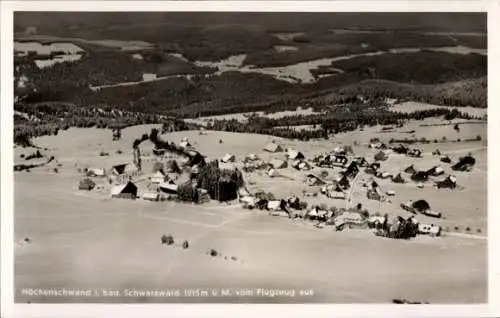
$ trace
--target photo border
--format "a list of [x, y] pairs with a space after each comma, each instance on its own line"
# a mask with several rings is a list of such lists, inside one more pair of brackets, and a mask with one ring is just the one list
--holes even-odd
[[268, 12], [479, 12], [488, 12], [488, 56], [493, 58], [488, 60], [488, 137], [500, 136], [499, 109], [495, 102], [500, 101], [499, 83], [500, 63], [495, 57], [499, 56], [500, 37], [495, 30], [499, 30], [500, 13], [498, 1], [312, 1], [266, 1], [264, 6], [261, 1], [0, 1], [1, 9], [1, 105], [1, 224], [1, 317], [107, 317], [119, 315], [123, 317], [170, 317], [277, 317], [454, 317], [496, 317], [500, 315], [499, 288], [500, 273], [499, 244], [500, 206], [496, 189], [500, 188], [499, 142], [488, 143], [488, 304], [474, 305], [280, 305], [254, 304], [250, 305], [222, 304], [155, 304], [89, 305], [63, 304], [58, 305], [40, 304], [14, 304], [13, 247], [13, 90], [13, 11], [182, 11], [207, 12], [213, 11]]

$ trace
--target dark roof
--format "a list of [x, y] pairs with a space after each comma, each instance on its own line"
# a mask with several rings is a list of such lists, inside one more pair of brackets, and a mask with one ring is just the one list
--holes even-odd
[[421, 199], [412, 203], [412, 207], [420, 211], [423, 211], [431, 209], [430, 208], [430, 204], [425, 200]]

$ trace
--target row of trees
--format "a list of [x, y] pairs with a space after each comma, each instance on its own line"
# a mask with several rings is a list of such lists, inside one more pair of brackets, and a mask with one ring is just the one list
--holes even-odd
[[[330, 134], [336, 134], [351, 131], [365, 126], [384, 125], [397, 125], [408, 120], [422, 120], [426, 118], [443, 116], [447, 120], [451, 120], [455, 118], [470, 119], [479, 119], [466, 113], [461, 112], [456, 109], [451, 110], [447, 109], [433, 109], [404, 113], [394, 112], [381, 108], [371, 108], [367, 107], [363, 110], [351, 111], [349, 107], [345, 107], [338, 110], [322, 114], [315, 114], [303, 116], [290, 116], [277, 119], [264, 118], [255, 116], [246, 123], [242, 123], [236, 120], [218, 120], [211, 123], [206, 127], [210, 129], [236, 132], [240, 132], [275, 135], [279, 137], [306, 140], [313, 138], [321, 138], [326, 137]], [[298, 126], [301, 125], [318, 125], [321, 129], [313, 130], [297, 130], [292, 128], [274, 128], [285, 126]], [[359, 106], [351, 106], [355, 108]]]

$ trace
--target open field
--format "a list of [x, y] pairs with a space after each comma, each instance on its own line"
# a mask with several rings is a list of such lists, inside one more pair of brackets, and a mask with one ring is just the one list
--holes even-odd
[[[364, 303], [389, 302], [394, 298], [404, 298], [435, 303], [478, 303], [486, 301], [487, 273], [487, 239], [446, 235], [440, 238], [418, 237], [409, 241], [393, 240], [376, 237], [368, 230], [334, 231], [330, 228], [316, 229], [310, 223], [269, 216], [266, 212], [245, 210], [237, 204], [230, 205], [211, 203], [200, 205], [110, 199], [108, 192], [79, 192], [77, 167], [93, 166], [109, 169], [112, 164], [131, 161], [131, 146], [134, 139], [158, 125], [124, 128], [121, 141], [112, 142], [110, 130], [71, 128], [54, 136], [39, 137], [34, 140], [38, 146], [49, 148], [41, 152], [54, 156], [62, 165], [57, 174], [41, 168], [15, 174], [15, 267], [16, 301], [47, 302], [272, 302], [302, 303], [307, 302]], [[434, 222], [450, 228], [456, 226], [482, 229], [483, 233], [473, 233], [482, 238], [486, 230], [486, 124], [463, 125], [459, 134], [450, 126], [421, 127], [418, 125], [437, 123], [438, 119], [414, 122], [391, 133], [381, 133], [378, 127], [336, 136], [333, 140], [304, 142], [285, 140], [269, 136], [207, 131], [205, 136], [195, 131], [179, 132], [163, 135], [164, 140], [178, 142], [185, 136], [203, 154], [209, 158], [219, 158], [226, 153], [234, 153], [238, 160], [250, 153], [256, 153], [265, 161], [283, 154], [263, 153], [262, 147], [274, 139], [286, 147], [294, 147], [309, 157], [323, 151], [330, 151], [338, 144], [362, 143], [353, 150], [370, 161], [375, 151], [364, 146], [370, 138], [378, 137], [384, 141], [408, 135], [403, 130], [416, 129], [415, 136], [447, 136], [453, 138], [481, 135], [484, 141], [478, 142], [414, 145], [424, 150], [424, 157], [418, 160], [391, 153], [388, 161], [382, 163], [383, 170], [397, 171], [412, 163], [418, 168], [429, 168], [439, 161], [429, 153], [437, 148], [455, 158], [471, 151], [478, 162], [471, 173], [455, 173], [462, 190], [437, 190], [428, 185], [423, 189], [416, 189], [413, 183], [398, 185], [385, 180], [378, 181], [383, 190], [392, 189], [397, 193], [390, 204], [367, 200], [360, 184], [354, 187], [352, 203], [361, 203], [372, 211], [407, 216], [398, 203], [410, 199], [426, 198], [433, 208], [443, 213], [447, 219], [433, 221], [423, 217], [422, 222]], [[301, 181], [306, 173], [287, 168], [279, 171], [288, 178], [271, 178], [258, 172], [244, 174], [250, 190], [263, 189], [281, 197], [294, 193], [302, 198], [301, 192], [309, 187]], [[21, 288], [51, 288], [88, 288], [101, 294], [85, 298], [48, 298], [22, 295]], [[237, 297], [236, 290], [245, 288], [314, 290], [314, 296], [276, 297]], [[231, 288], [234, 294], [224, 297], [183, 297], [185, 288]], [[125, 289], [140, 290], [180, 289], [180, 296], [150, 298], [125, 294]], [[160, 235], [172, 233], [178, 243], [189, 239], [190, 249], [160, 245]], [[320, 197], [308, 201], [343, 207], [345, 202]], [[20, 162], [19, 154], [29, 154], [33, 149], [15, 148], [16, 162]], [[119, 297], [102, 297], [103, 289], [120, 292]], [[224, 256], [213, 258], [206, 254], [213, 247]], [[147, 159], [151, 143], [145, 142], [140, 145]], [[145, 159], [143, 170], [148, 173], [153, 162]], [[314, 168], [313, 174], [325, 169], [333, 176], [338, 170]], [[111, 156], [99, 157], [101, 149], [109, 152]], [[22, 242], [25, 237], [32, 238], [32, 243]], [[451, 169], [442, 164], [447, 173]], [[119, 148], [124, 154], [115, 154]], [[360, 179], [368, 178], [362, 172]]]

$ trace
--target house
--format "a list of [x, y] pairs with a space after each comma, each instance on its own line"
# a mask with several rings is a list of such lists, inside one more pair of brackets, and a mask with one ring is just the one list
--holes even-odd
[[392, 148], [393, 152], [400, 154], [406, 154], [408, 152], [408, 148], [401, 144], [399, 146]]
[[413, 149], [409, 151], [405, 154], [408, 156], [418, 158], [422, 156], [422, 151], [419, 149]]
[[111, 190], [111, 196], [115, 198], [126, 198], [133, 199], [137, 198], [138, 188], [133, 182], [130, 181], [125, 184], [113, 187]]
[[153, 201], [159, 201], [160, 194], [157, 192], [147, 192], [143, 194], [142, 197], [144, 200]]
[[442, 157], [441, 155], [440, 161], [444, 163], [448, 163], [448, 164], [452, 162], [451, 158], [447, 155], [443, 155]]
[[112, 173], [115, 175], [121, 175], [126, 174], [133, 173], [137, 171], [137, 167], [133, 164], [129, 163], [125, 164], [122, 164], [116, 165], [112, 167]]
[[271, 211], [286, 211], [286, 204], [284, 200], [272, 200], [274, 201], [269, 201], [267, 205], [267, 209]]
[[438, 166], [435, 166], [433, 167], [427, 171], [428, 174], [432, 176], [438, 176], [444, 174], [444, 169]]
[[345, 171], [342, 173], [349, 178], [355, 178], [358, 173], [359, 173], [359, 169], [357, 163], [354, 161], [352, 161]]
[[298, 170], [310, 170], [311, 168], [311, 167], [306, 161], [300, 160], [296, 160], [292, 162], [292, 167]]
[[133, 59], [138, 60], [143, 60], [143, 56], [140, 54], [133, 54], [132, 57]]
[[275, 169], [279, 169], [286, 168], [287, 166], [287, 162], [283, 160], [279, 159], [273, 159], [270, 161], [270, 165]]
[[236, 163], [230, 162], [219, 162], [218, 165], [219, 169], [224, 170], [236, 170], [237, 168], [235, 164]]
[[165, 182], [166, 177], [161, 171], [157, 171], [153, 176], [151, 176], [150, 180], [152, 183], [159, 184]]
[[383, 179], [392, 178], [392, 177], [391, 173], [387, 172], [379, 171], [377, 172], [376, 172], [375, 176], [378, 178]]
[[438, 225], [430, 224], [418, 224], [418, 233], [420, 234], [434, 236], [440, 236], [442, 231], [442, 227]]
[[348, 189], [350, 187], [350, 183], [348, 179], [344, 174], [343, 176], [342, 176], [336, 180], [337, 184], [343, 189]]
[[406, 180], [402, 177], [401, 173], [399, 173], [394, 177], [392, 178], [392, 182], [396, 183], [400, 183], [401, 184], [406, 183]]
[[192, 145], [188, 142], [190, 141], [184, 140], [180, 142], [179, 145], [181, 148], [186, 149], [192, 147]]
[[155, 147], [152, 148], [152, 153], [157, 156], [161, 156], [165, 154], [166, 150], [164, 149], [159, 149]]
[[168, 194], [177, 194], [178, 190], [178, 186], [176, 184], [168, 182], [164, 183], [159, 184], [159, 187], [160, 191], [161, 191]]
[[221, 161], [226, 163], [230, 162], [234, 162], [236, 158], [235, 159], [235, 155], [231, 154], [226, 154], [221, 160]]
[[468, 156], [462, 157], [459, 160], [456, 164], [452, 166], [452, 170], [457, 171], [470, 171], [473, 166], [474, 166], [476, 162], [475, 158], [469, 155]]
[[335, 185], [330, 185], [326, 186], [321, 189], [321, 192], [327, 196], [327, 197], [335, 199], [345, 199], [346, 197], [346, 195], [344, 191], [340, 186], [339, 184], [333, 184]]
[[417, 171], [416, 170], [413, 164], [404, 169], [404, 172], [408, 174], [413, 174]]
[[382, 200], [382, 196], [377, 190], [373, 189], [369, 189], [367, 192], [367, 198], [371, 200], [381, 201]]
[[324, 185], [325, 183], [322, 179], [312, 174], [308, 174], [306, 178], [306, 182], [309, 186], [313, 186]]
[[283, 150], [283, 148], [279, 145], [275, 143], [270, 143], [266, 145], [264, 149], [265, 151], [274, 153], [278, 152], [282, 152]]
[[86, 190], [90, 191], [96, 186], [95, 182], [88, 178], [84, 178], [86, 179], [82, 179], [79, 183], [79, 185], [78, 189], [81, 190]]
[[449, 176], [443, 180], [436, 182], [435, 185], [438, 189], [443, 188], [455, 189], [457, 185], [456, 178], [453, 176]]
[[336, 164], [343, 165], [347, 164], [348, 160], [348, 158], [344, 155], [335, 155], [333, 159], [333, 163]]
[[411, 177], [411, 180], [419, 182], [422, 182], [427, 181], [429, 176], [427, 172], [425, 171], [418, 171], [414, 173], [413, 173]]
[[202, 204], [210, 201], [210, 196], [207, 190], [205, 189], [199, 188], [195, 191], [197, 191], [197, 202], [198, 204]]
[[180, 167], [179, 166], [175, 160], [170, 160], [166, 162], [165, 167], [165, 172], [168, 173], [180, 173], [181, 171]]
[[250, 154], [246, 156], [244, 160], [246, 162], [251, 161], [255, 161], [259, 160], [258, 156], [255, 154]]
[[105, 170], [102, 168], [89, 168], [86, 173], [87, 176], [90, 177], [105, 177], [106, 175]]
[[294, 149], [287, 149], [287, 154], [286, 154], [288, 158], [292, 160], [305, 159], [305, 156], [300, 152]]
[[364, 172], [368, 174], [372, 174], [375, 175], [380, 168], [380, 166], [381, 166], [379, 162], [375, 162], [371, 164], [366, 168], [365, 168]]
[[363, 157], [357, 156], [359, 157], [355, 157], [354, 160], [360, 168], [361, 167], [367, 167], [368, 165], [368, 164], [367, 160]]
[[187, 165], [190, 167], [198, 166], [206, 164], [205, 163], [205, 157], [203, 156], [198, 152], [194, 151], [195, 152], [191, 152], [188, 154], [189, 158], [187, 162]]

